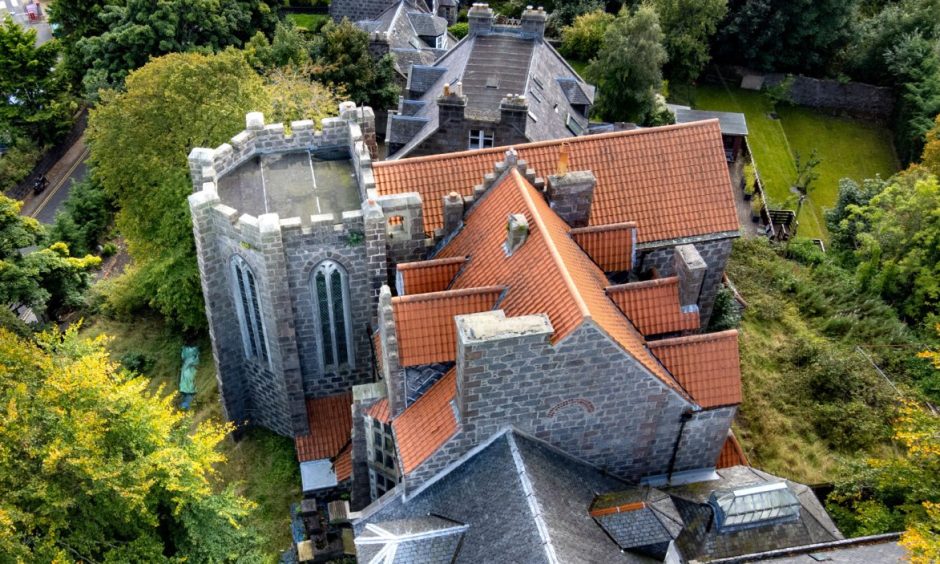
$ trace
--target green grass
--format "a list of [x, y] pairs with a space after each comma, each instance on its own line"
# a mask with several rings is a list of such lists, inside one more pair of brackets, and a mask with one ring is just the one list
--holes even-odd
[[566, 58], [566, 62], [583, 78], [585, 74], [585, 71], [589, 63], [588, 62], [575, 59], [571, 58]]
[[[299, 470], [295, 459], [293, 441], [261, 429], [252, 429], [238, 442], [226, 440], [220, 446], [228, 461], [219, 466], [219, 485], [237, 483], [237, 492], [257, 503], [258, 507], [251, 519], [251, 524], [258, 529], [265, 540], [264, 549], [270, 563], [276, 562], [280, 553], [290, 547], [292, 543], [289, 520], [289, 505], [301, 498]], [[121, 321], [98, 316], [87, 320], [81, 331], [84, 336], [92, 337], [103, 334], [111, 338], [108, 347], [113, 359], [118, 360], [127, 353], [142, 353], [151, 360], [151, 366], [146, 372], [152, 391], [162, 390], [162, 393], [175, 393], [178, 387], [179, 372], [181, 365], [180, 350], [184, 343], [183, 336], [169, 327], [158, 317], [141, 317], [131, 321]], [[215, 375], [215, 368], [207, 336], [199, 340], [200, 362], [196, 377], [197, 394], [190, 410], [194, 422], [209, 420], [223, 421], [222, 412]]]
[[330, 19], [329, 15], [325, 14], [292, 13], [285, 16], [298, 28], [310, 32], [318, 32], [322, 26], [326, 24]]
[[897, 171], [898, 167], [889, 131], [867, 122], [833, 116], [803, 107], [780, 107], [777, 111], [780, 119], [771, 119], [773, 106], [762, 93], [718, 86], [704, 85], [682, 94], [683, 100], [698, 109], [745, 113], [748, 125], [749, 141], [768, 198], [773, 207], [795, 209], [797, 197], [789, 188], [797, 175], [793, 158], [798, 151], [805, 159], [815, 147], [822, 161], [817, 170], [819, 177], [814, 184], [808, 202], [801, 213], [800, 236], [829, 240], [822, 213], [834, 204], [838, 194], [838, 181], [844, 177], [862, 179], [879, 174], [886, 178]]

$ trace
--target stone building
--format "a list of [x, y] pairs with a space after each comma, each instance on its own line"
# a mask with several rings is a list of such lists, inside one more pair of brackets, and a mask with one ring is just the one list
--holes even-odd
[[[343, 103], [339, 117], [324, 120], [321, 132], [309, 122], [265, 125], [261, 114], [249, 114], [246, 130], [216, 149], [194, 149], [189, 158], [195, 193], [189, 197], [211, 336], [225, 414], [239, 425], [260, 425], [295, 439], [305, 493], [324, 492], [339, 484], [350, 488], [361, 562], [383, 554], [386, 562], [478, 561], [490, 545], [504, 546], [521, 561], [587, 561], [668, 557], [671, 550], [690, 555], [840, 538], [816, 500], [794, 485], [749, 471], [729, 429], [742, 397], [736, 331], [703, 334], [738, 226], [718, 120], [374, 163], [374, 117], [369, 109]], [[698, 531], [694, 504], [713, 503], [675, 489], [694, 482], [722, 495], [746, 495], [765, 482], [782, 520], [758, 520], [746, 543], [711, 537], [711, 529]], [[492, 515], [519, 510], [521, 533], [493, 538]], [[818, 520], [816, 536], [783, 535], [777, 525], [796, 518]], [[648, 504], [626, 524], [605, 517], [640, 503]], [[655, 516], [670, 515], [676, 523], [644, 528]], [[730, 480], [724, 472], [744, 473], [745, 478]]]
[[577, 136], [588, 130], [588, 115], [594, 99], [594, 87], [586, 83], [543, 37], [547, 16], [543, 9], [525, 9], [518, 25], [496, 25], [492, 10], [485, 4], [474, 4], [469, 13], [469, 34], [445, 55], [430, 65], [411, 65], [405, 93], [394, 112], [389, 113], [386, 137], [389, 159], [509, 145]]
[[448, 24], [446, 19], [428, 11], [423, 0], [399, 0], [373, 19], [356, 21], [356, 25], [370, 34], [370, 53], [377, 57], [389, 54], [393, 57], [403, 88], [412, 65], [431, 65], [457, 43], [447, 30]]

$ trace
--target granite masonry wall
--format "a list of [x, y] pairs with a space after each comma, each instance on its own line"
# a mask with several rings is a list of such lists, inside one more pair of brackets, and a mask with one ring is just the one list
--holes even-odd
[[[545, 315], [506, 318], [498, 311], [457, 317], [458, 345], [456, 410], [459, 415], [458, 433], [405, 479], [407, 489], [412, 492], [456, 459], [508, 425], [514, 427], [630, 482], [644, 478], [668, 473], [675, 453], [674, 472], [714, 467], [736, 408], [702, 411], [639, 364], [589, 320], [553, 346], [550, 340], [553, 330]], [[685, 411], [691, 411], [691, 418], [682, 426]]]
[[676, 275], [675, 262], [675, 247], [684, 244], [693, 244], [708, 266], [704, 279], [698, 301], [702, 328], [707, 327], [728, 259], [731, 253], [733, 240], [738, 237], [738, 233], [728, 233], [709, 239], [690, 239], [677, 241], [640, 244], [637, 253], [637, 272], [641, 274], [655, 268], [661, 278]]

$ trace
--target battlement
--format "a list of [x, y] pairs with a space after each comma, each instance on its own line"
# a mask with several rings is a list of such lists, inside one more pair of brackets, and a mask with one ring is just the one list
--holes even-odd
[[375, 144], [374, 112], [369, 107], [357, 108], [353, 102], [343, 102], [339, 107], [340, 117], [322, 119], [322, 128], [317, 131], [312, 120], [293, 121], [287, 128], [283, 123], [265, 124], [261, 112], [252, 112], [246, 115], [246, 129], [216, 148], [194, 148], [189, 155], [189, 166], [194, 189], [198, 193], [211, 183], [220, 203], [230, 210], [255, 218], [274, 213], [282, 227], [330, 225], [342, 224], [347, 213], [357, 213], [368, 192], [374, 188], [372, 161]]

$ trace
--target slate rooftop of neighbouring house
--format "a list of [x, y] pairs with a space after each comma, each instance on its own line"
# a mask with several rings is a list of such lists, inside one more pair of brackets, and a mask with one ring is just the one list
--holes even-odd
[[[809, 488], [742, 466], [718, 470], [711, 480], [692, 485], [662, 489], [629, 485], [524, 434], [509, 429], [466, 456], [430, 484], [404, 499], [399, 487], [368, 507], [354, 524], [359, 562], [370, 562], [379, 552], [391, 557], [385, 562], [400, 562], [395, 556], [430, 548], [447, 553], [440, 561], [469, 562], [505, 561], [512, 562], [661, 562], [673, 539], [685, 559], [720, 557], [739, 547], [739, 554], [747, 553], [746, 546], [758, 546], [765, 549], [836, 541], [842, 538]], [[710, 500], [711, 492], [768, 486], [788, 492], [797, 503], [793, 519], [782, 527], [777, 520], [754, 519], [745, 529], [721, 534], [714, 525]], [[416, 529], [436, 534], [414, 538]]]
[[465, 100], [465, 119], [494, 123], [499, 121], [501, 104], [511, 97], [513, 104], [526, 106], [525, 138], [532, 142], [576, 136], [588, 129], [587, 113], [594, 100], [594, 91], [544, 38], [545, 13], [540, 10], [526, 10], [519, 26], [494, 25], [492, 11], [484, 4], [473, 6], [470, 16], [470, 34], [431, 66], [414, 65], [409, 73], [406, 98], [400, 105], [397, 116], [390, 118], [387, 139], [391, 146], [401, 146], [389, 159], [402, 158], [439, 129], [439, 100], [447, 86], [453, 101]]
[[448, 32], [446, 20], [429, 12], [423, 0], [400, 0], [389, 7], [374, 19], [362, 20], [355, 23], [362, 29], [370, 33], [370, 41], [374, 47], [380, 45], [387, 48], [395, 61], [396, 70], [406, 78], [412, 65], [431, 65], [457, 42]]
[[713, 119], [718, 119], [720, 124], [722, 135], [731, 136], [747, 136], [748, 132], [745, 115], [741, 113], [699, 110], [694, 110], [687, 106], [671, 104], [667, 104], [668, 109], [675, 115], [677, 124], [682, 124]]

